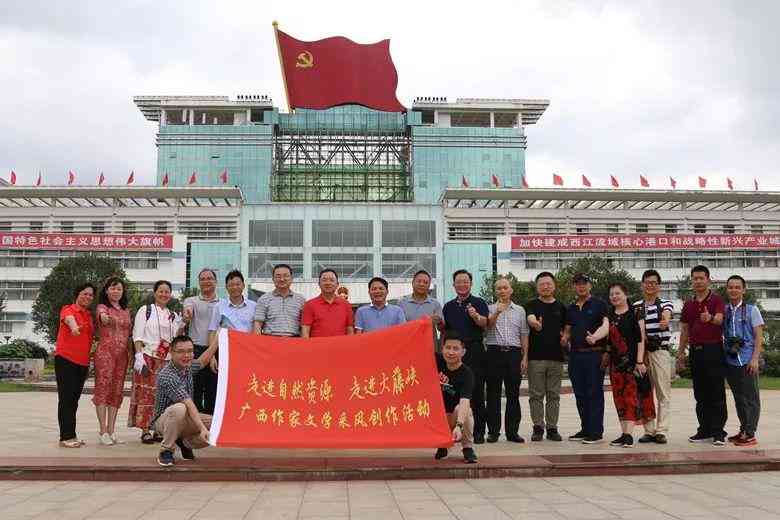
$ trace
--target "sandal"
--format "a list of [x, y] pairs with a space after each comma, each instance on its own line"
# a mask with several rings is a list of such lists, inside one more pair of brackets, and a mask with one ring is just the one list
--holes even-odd
[[83, 444], [83, 442], [79, 440], [74, 438], [74, 439], [65, 440], [59, 442], [59, 446], [65, 448], [81, 448]]
[[141, 436], [141, 442], [144, 444], [154, 444], [154, 440], [153, 435], [149, 432], [143, 432]]

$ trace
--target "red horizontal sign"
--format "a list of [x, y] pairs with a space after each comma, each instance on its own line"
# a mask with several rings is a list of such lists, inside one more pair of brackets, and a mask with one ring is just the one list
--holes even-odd
[[117, 235], [95, 234], [57, 233], [26, 233], [0, 232], [0, 249], [47, 250], [135, 250], [140, 251], [147, 250], [151, 251], [172, 250], [173, 246], [173, 235], [145, 234], [129, 234]]
[[608, 234], [591, 234], [587, 235], [524, 235], [511, 237], [511, 251], [543, 251], [652, 250], [719, 250], [742, 249], [780, 249], [780, 235], [758, 234], [632, 234], [628, 235]]

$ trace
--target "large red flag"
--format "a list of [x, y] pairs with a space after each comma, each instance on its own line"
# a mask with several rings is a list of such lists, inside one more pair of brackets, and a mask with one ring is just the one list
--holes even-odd
[[68, 174], [68, 185], [72, 185], [75, 181], [75, 174], [73, 171], [69, 171]]
[[583, 186], [587, 187], [591, 187], [591, 183], [587, 177], [583, 174], [582, 177], [582, 182]]
[[564, 182], [562, 177], [556, 174], [553, 174], [553, 184], [559, 186], [563, 186]]
[[670, 177], [670, 182], [672, 189], [676, 189], [677, 182], [676, 181], [673, 177]]
[[707, 179], [700, 176], [698, 178], [698, 183], [700, 188], [705, 188], [707, 183]]
[[640, 183], [642, 187], [650, 187], [649, 182], [647, 178], [640, 174]]
[[727, 177], [727, 185], [730, 191], [734, 189], [733, 180]]
[[617, 179], [614, 175], [612, 175], [610, 176], [611, 180], [611, 185], [616, 188], [619, 188], [619, 183]]
[[396, 98], [397, 73], [390, 54], [389, 39], [371, 44], [358, 44], [342, 36], [331, 37], [311, 42], [299, 40], [279, 30], [275, 26], [279, 52], [290, 108], [324, 109], [338, 105], [357, 104], [382, 111], [393, 112], [403, 112], [407, 111]]

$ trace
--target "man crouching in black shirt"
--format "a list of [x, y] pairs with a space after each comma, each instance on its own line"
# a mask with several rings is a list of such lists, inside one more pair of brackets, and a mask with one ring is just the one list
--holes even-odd
[[[456, 331], [449, 330], [443, 335], [442, 353], [436, 355], [445, 409], [449, 425], [453, 433], [453, 441], [461, 443], [464, 462], [469, 463], [477, 463], [477, 457], [473, 448], [474, 418], [471, 410], [470, 401], [474, 387], [474, 375], [471, 369], [461, 361], [466, 352], [462, 340]], [[448, 456], [448, 448], [438, 448], [435, 455], [435, 459], [441, 459]]]

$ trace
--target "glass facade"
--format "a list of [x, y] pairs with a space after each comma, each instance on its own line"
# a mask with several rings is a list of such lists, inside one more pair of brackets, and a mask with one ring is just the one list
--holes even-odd
[[250, 253], [248, 258], [249, 262], [248, 276], [252, 278], [272, 278], [273, 266], [280, 264], [286, 264], [292, 267], [294, 278], [301, 278], [304, 274], [304, 262], [302, 253]]
[[358, 279], [369, 279], [374, 276], [373, 265], [373, 255], [369, 254], [329, 253], [318, 253], [312, 255], [312, 270], [311, 275], [312, 279], [317, 279], [321, 271], [327, 268], [335, 270], [338, 274], [339, 279], [347, 280]]
[[436, 243], [436, 222], [432, 221], [413, 221], [396, 220], [394, 221], [382, 221], [382, 247], [435, 247]]
[[512, 266], [517, 265], [520, 269], [539, 270], [559, 270], [583, 256], [601, 256], [617, 267], [627, 269], [689, 269], [698, 264], [704, 264], [711, 268], [743, 268], [778, 267], [780, 254], [778, 250], [758, 251], [732, 250], [734, 251], [632, 251], [610, 252], [528, 252], [511, 254]]
[[303, 221], [297, 220], [278, 220], [256, 221], [254, 220], [249, 222], [249, 247], [299, 247], [303, 246], [303, 229], [304, 225]]
[[369, 247], [373, 246], [373, 222], [368, 220], [357, 221], [337, 220], [316, 220], [312, 222], [312, 245], [315, 247]]

